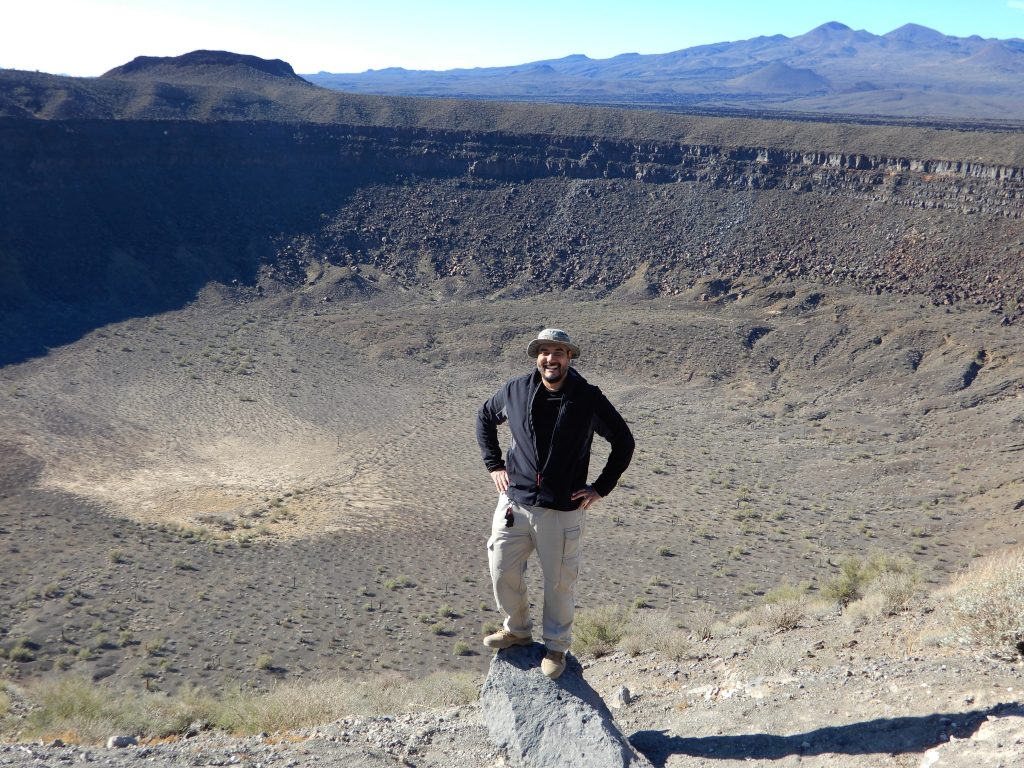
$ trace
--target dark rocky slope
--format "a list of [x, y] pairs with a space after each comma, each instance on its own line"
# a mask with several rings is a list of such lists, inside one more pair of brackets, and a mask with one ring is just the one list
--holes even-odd
[[0, 159], [0, 209], [5, 220], [0, 245], [3, 273], [3, 363], [41, 352], [98, 323], [181, 305], [209, 280], [254, 285], [261, 267], [286, 282], [303, 280], [307, 262], [324, 259], [350, 266], [366, 265], [403, 283], [453, 279], [463, 291], [530, 290], [571, 286], [601, 293], [627, 284], [645, 293], [673, 292], [705, 276], [728, 279], [742, 273], [812, 276], [831, 282], [853, 281], [867, 290], [923, 293], [936, 302], [983, 302], [1013, 318], [1024, 304], [1021, 264], [1024, 174], [1017, 166], [922, 158], [533, 134], [307, 124], [9, 120], [0, 122], [4, 145], [13, 149]]

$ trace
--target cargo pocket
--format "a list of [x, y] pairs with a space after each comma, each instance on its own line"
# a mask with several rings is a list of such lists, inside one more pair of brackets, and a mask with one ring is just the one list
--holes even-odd
[[560, 587], [572, 587], [579, 575], [580, 557], [580, 548], [582, 532], [582, 524], [564, 530], [564, 534], [562, 560], [560, 574]]

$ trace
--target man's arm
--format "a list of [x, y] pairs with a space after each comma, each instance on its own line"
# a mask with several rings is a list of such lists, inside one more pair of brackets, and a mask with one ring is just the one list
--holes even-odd
[[500, 445], [497, 434], [497, 426], [505, 422], [507, 418], [505, 411], [505, 388], [503, 387], [482, 405], [478, 412], [476, 422], [476, 435], [481, 451], [485, 467], [493, 474], [497, 470], [504, 470], [505, 466]]
[[611, 450], [604, 468], [598, 478], [591, 486], [602, 497], [607, 496], [615, 486], [623, 473], [629, 465], [635, 448], [634, 438], [626, 422], [599, 389], [596, 394], [594, 426], [596, 432], [610, 443]]

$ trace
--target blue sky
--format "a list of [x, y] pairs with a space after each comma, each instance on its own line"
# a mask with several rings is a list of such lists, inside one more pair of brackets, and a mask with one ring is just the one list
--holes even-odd
[[511, 65], [581, 53], [594, 58], [607, 58], [623, 52], [661, 53], [703, 44], [781, 33], [793, 37], [831, 20], [880, 35], [911, 21], [956, 36], [1024, 38], [1024, 0], [709, 0], [703, 3], [686, 0], [520, 0], [506, 4], [481, 0], [379, 0], [357, 3], [344, 0], [36, 0], [6, 3], [0, 19], [0, 67], [84, 76], [98, 75], [139, 55], [171, 56], [202, 48], [233, 51], [289, 61], [298, 72], [358, 72], [392, 66], [421, 69]]

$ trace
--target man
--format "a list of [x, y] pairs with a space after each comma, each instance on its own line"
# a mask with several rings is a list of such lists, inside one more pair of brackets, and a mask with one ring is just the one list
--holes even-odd
[[[505, 619], [503, 629], [484, 638], [484, 645], [497, 649], [532, 644], [532, 626], [524, 574], [530, 552], [538, 552], [544, 577], [543, 638], [547, 650], [541, 666], [544, 674], [555, 680], [565, 669], [575, 608], [574, 589], [578, 574], [585, 511], [612, 490], [631, 460], [635, 442], [625, 421], [596, 386], [589, 384], [570, 364], [580, 356], [580, 349], [563, 329], [545, 329], [528, 345], [527, 354], [537, 363], [533, 373], [511, 379], [482, 406], [477, 415], [476, 433], [486, 467], [500, 496], [487, 546], [489, 565], [496, 602]], [[595, 431], [612, 445], [604, 470], [591, 485], [587, 481], [592, 439]], [[497, 425], [508, 422], [512, 440], [503, 460], [497, 433]]]

